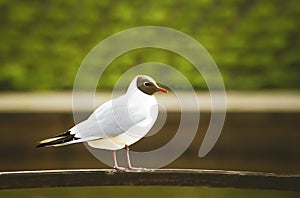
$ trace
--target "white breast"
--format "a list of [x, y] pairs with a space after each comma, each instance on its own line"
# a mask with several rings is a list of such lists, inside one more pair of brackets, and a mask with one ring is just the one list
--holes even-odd
[[129, 94], [127, 100], [128, 113], [128, 117], [125, 118], [119, 115], [116, 115], [118, 120], [122, 123], [122, 119], [141, 120], [135, 124], [123, 133], [116, 136], [106, 137], [101, 139], [88, 142], [91, 147], [102, 149], [111, 150], [116, 150], [124, 148], [126, 144], [129, 146], [140, 140], [142, 138], [147, 134], [154, 124], [157, 118], [158, 114], [158, 106], [156, 98], [152, 96], [145, 94], [139, 90], [137, 88]]

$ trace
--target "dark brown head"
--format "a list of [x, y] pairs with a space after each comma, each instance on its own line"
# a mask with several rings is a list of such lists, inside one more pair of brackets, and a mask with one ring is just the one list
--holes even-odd
[[140, 90], [144, 93], [149, 95], [153, 95], [154, 93], [159, 92], [168, 93], [168, 91], [166, 89], [159, 87], [156, 83], [151, 77], [144, 75], [139, 75], [137, 79], [137, 86], [139, 90]]

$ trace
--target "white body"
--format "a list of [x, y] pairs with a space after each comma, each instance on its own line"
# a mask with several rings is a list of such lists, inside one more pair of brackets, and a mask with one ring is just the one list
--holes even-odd
[[137, 77], [131, 83], [126, 94], [106, 102], [95, 110], [88, 119], [76, 125], [70, 129], [71, 134], [75, 134], [75, 137], [80, 139], [65, 143], [64, 145], [79, 142], [87, 142], [91, 147], [109, 150], [116, 150], [124, 148], [126, 144], [128, 147], [143, 138], [147, 134], [154, 124], [158, 115], [158, 106], [156, 98], [152, 95], [148, 95], [144, 93], [136, 87], [136, 83]]

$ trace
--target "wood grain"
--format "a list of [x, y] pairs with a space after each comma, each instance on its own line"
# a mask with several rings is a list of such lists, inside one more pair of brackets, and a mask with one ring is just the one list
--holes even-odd
[[300, 191], [300, 175], [279, 175], [271, 173], [235, 171], [215, 170], [176, 169], [153, 169], [141, 172], [133, 171], [117, 171], [110, 169], [79, 169], [77, 170], [52, 170], [30, 171], [0, 172], [0, 189], [40, 188], [49, 187], [69, 187], [92, 186], [197, 186], [220, 187], [240, 188], [251, 189], [260, 189], [296, 191]]

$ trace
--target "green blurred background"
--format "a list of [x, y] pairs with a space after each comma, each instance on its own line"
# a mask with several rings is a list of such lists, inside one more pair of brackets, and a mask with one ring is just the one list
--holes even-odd
[[[87, 53], [102, 40], [113, 34], [126, 29], [144, 25], [165, 26], [179, 30], [197, 39], [209, 52], [217, 63], [224, 79], [227, 89], [249, 90], [266, 89], [300, 89], [300, 55], [300, 30], [299, 26], [300, 10], [300, 1], [296, 0], [231, 0], [227, 1], [207, 0], [175, 1], [171, 0], [159, 1], [131, 1], [109, 0], [95, 1], [91, 0], [81, 1], [66, 0], [62, 1], [14, 0], [0, 0], [0, 35], [1, 39], [0, 50], [0, 90], [32, 91], [41, 90], [61, 90], [72, 89], [73, 83], [77, 70]], [[156, 50], [137, 50], [126, 55], [115, 62], [108, 75], [104, 76], [102, 87], [109, 89], [128, 66], [132, 66], [149, 61], [161, 62], [172, 65], [184, 73], [197, 89], [202, 89], [205, 85], [187, 62], [174, 54]]]
[[[300, 12], [300, 0], [198, 0], [182, 1], [166, 0], [162, 1], [110, 0], [86, 0], [82, 1], [64, 0], [0, 0], [0, 90], [4, 95], [8, 92], [29, 92], [52, 91], [55, 100], [56, 91], [71, 91], [77, 70], [88, 52], [101, 41], [111, 35], [130, 28], [149, 25], [170, 27], [186, 33], [200, 42], [208, 51], [216, 62], [222, 75], [227, 90], [242, 91], [289, 90], [298, 93], [300, 86], [300, 30], [299, 26]], [[166, 168], [194, 168], [244, 170], [299, 174], [299, 122], [300, 114], [298, 109], [292, 112], [285, 111], [247, 112], [228, 112], [223, 132], [217, 144], [207, 157], [201, 159], [196, 155], [208, 125], [210, 116], [209, 112], [202, 113], [198, 136], [185, 154]], [[0, 171], [13, 170], [56, 169], [67, 168], [108, 168], [97, 160], [81, 145], [56, 149], [34, 150], [34, 143], [42, 138], [64, 131], [73, 125], [72, 112], [17, 111], [0, 111], [1, 141], [0, 146]], [[287, 192], [205, 188], [148, 187], [144, 188], [130, 187], [106, 188], [86, 188], [42, 189], [11, 191], [0, 191], [0, 197], [21, 197], [25, 193], [30, 197], [71, 197], [94, 196], [133, 197], [137, 195], [153, 197], [158, 195], [173, 197], [234, 197], [299, 197], [299, 193]], [[183, 73], [198, 91], [205, 90], [206, 86], [203, 80], [190, 64], [182, 58], [172, 53], [161, 50], [141, 49], [124, 54], [112, 63], [101, 80], [100, 90], [110, 90], [123, 72], [132, 66], [150, 61], [160, 62], [171, 65]], [[176, 129], [180, 115], [174, 113], [167, 116], [171, 121], [163, 131], [164, 139], [157, 137], [166, 142]], [[137, 150], [153, 143], [151, 138], [136, 145]], [[283, 92], [282, 97], [285, 105], [285, 96]], [[1, 95], [0, 99], [10, 100]], [[17, 96], [21, 103], [24, 99]]]

